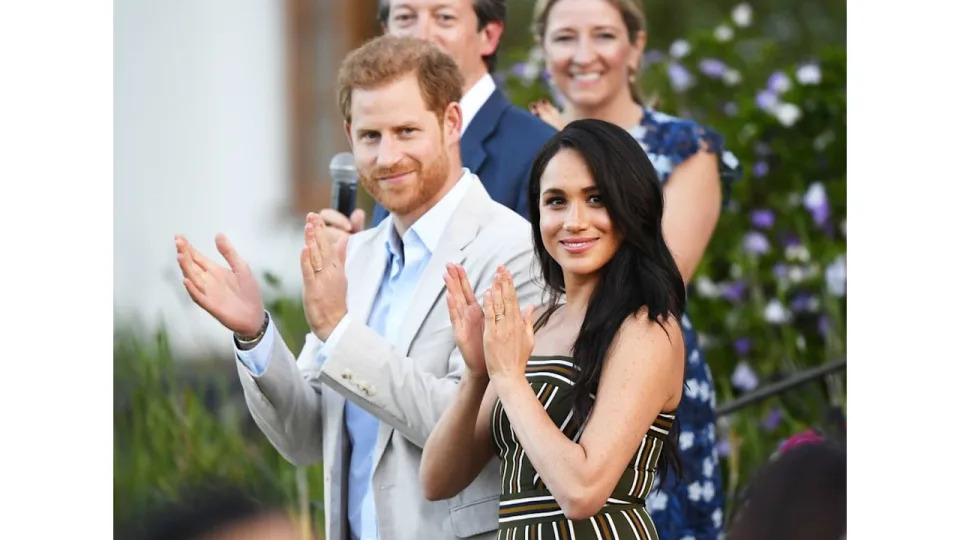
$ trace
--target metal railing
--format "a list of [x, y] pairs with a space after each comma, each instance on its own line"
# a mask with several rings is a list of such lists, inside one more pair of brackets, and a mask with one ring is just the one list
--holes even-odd
[[846, 365], [846, 358], [823, 364], [814, 368], [798, 372], [782, 380], [770, 384], [764, 387], [739, 397], [726, 403], [720, 404], [716, 410], [717, 417], [728, 415], [745, 407], [784, 393], [796, 387], [845, 369]]

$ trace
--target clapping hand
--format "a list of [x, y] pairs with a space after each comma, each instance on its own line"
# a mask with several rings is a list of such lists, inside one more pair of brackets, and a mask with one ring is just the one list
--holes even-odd
[[483, 334], [483, 348], [487, 371], [490, 377], [525, 378], [525, 367], [535, 344], [533, 324], [533, 306], [529, 306], [521, 313], [513, 280], [509, 271], [499, 266], [491, 288], [485, 292], [483, 302], [484, 323]]
[[483, 341], [483, 334], [484, 314], [474, 295], [464, 268], [458, 264], [448, 264], [444, 280], [447, 289], [446, 298], [451, 321], [459, 348], [468, 372], [465, 376], [472, 376], [487, 379], [487, 370], [484, 358]]
[[316, 213], [309, 213], [305, 224], [305, 245], [301, 252], [301, 266], [303, 285], [303, 304], [305, 316], [313, 332], [319, 339], [326, 341], [346, 313], [346, 297], [347, 283], [344, 266], [348, 236], [342, 236], [335, 246], [330, 240], [324, 221]]
[[181, 235], [174, 236], [177, 250], [177, 261], [184, 277], [184, 285], [192, 300], [226, 327], [238, 335], [245, 336], [255, 335], [263, 325], [265, 315], [259, 287], [248, 265], [237, 253], [225, 235], [218, 234], [215, 241], [217, 249], [229, 265], [229, 268], [218, 265], [198, 251]]

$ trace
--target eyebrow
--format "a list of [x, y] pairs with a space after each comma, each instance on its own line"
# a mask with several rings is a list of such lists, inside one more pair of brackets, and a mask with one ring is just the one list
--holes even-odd
[[[564, 195], [566, 192], [560, 189], [556, 188], [551, 188], [543, 191], [543, 195]], [[582, 188], [581, 192], [585, 194], [593, 192], [599, 191], [599, 189], [596, 185]]]
[[[590, 31], [601, 31], [618, 32], [619, 28], [616, 26], [607, 24], [603, 24], [589, 28]], [[576, 29], [572, 27], [568, 26], [564, 26], [553, 30], [550, 33], [551, 36], [558, 33], [569, 31], [576, 31]]]

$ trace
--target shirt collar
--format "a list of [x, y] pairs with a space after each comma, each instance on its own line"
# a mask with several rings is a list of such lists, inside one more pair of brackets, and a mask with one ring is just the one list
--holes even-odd
[[386, 244], [387, 250], [395, 256], [401, 256], [401, 246], [406, 246], [414, 242], [418, 242], [424, 246], [429, 253], [434, 253], [446, 228], [456, 209], [468, 190], [475, 177], [467, 168], [462, 168], [462, 175], [445, 195], [410, 227], [404, 235], [402, 244], [392, 220], [392, 213], [390, 217], [389, 232]]
[[496, 85], [491, 75], [487, 73], [464, 94], [460, 101], [460, 104], [463, 115], [463, 120], [461, 133], [465, 132], [469, 124], [496, 89]]

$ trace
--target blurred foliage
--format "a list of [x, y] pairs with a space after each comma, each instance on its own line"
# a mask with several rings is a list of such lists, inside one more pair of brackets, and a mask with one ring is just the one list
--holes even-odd
[[[176, 361], [162, 327], [147, 339], [142, 332], [124, 327], [115, 334], [114, 345], [114, 522], [132, 537], [143, 536], [143, 528], [156, 513], [181, 498], [211, 486], [227, 486], [248, 494], [268, 506], [281, 506], [293, 513], [309, 507], [317, 535], [322, 538], [322, 464], [299, 469], [282, 458], [254, 423], [244, 403], [234, 360], [222, 358]], [[300, 300], [278, 296], [266, 303], [286, 342], [297, 351], [302, 346], [307, 330]], [[270, 289], [279, 290], [280, 284], [275, 277], [266, 274], [264, 281]], [[306, 501], [297, 491], [306, 488]]]
[[[695, 120], [718, 131], [744, 167], [744, 177], [733, 185], [728, 203], [690, 288], [688, 312], [698, 331], [715, 380], [718, 402], [725, 402], [794, 373], [846, 355], [846, 53], [842, 37], [814, 44], [798, 35], [792, 41], [768, 30], [791, 11], [770, 13], [769, 19], [746, 3], [736, 4], [727, 14], [708, 9], [715, 17], [693, 28], [684, 20], [664, 16], [664, 2], [649, 12], [650, 45], [645, 53], [640, 83], [647, 103], [662, 111]], [[723, 458], [729, 512], [734, 509], [738, 490], [788, 435], [813, 427], [842, 439], [845, 404], [845, 375], [841, 374], [793, 390], [719, 420], [719, 451]], [[502, 64], [497, 78], [516, 104], [546, 97], [562, 108], [562, 99], [550, 86], [538, 48], [523, 44], [505, 54], [515, 62]], [[824, 28], [842, 26], [842, 20], [807, 25], [813, 34]], [[664, 37], [663, 30], [672, 27], [684, 32]], [[670, 10], [693, 14], [672, 2]], [[800, 13], [811, 11], [806, 2]]]

